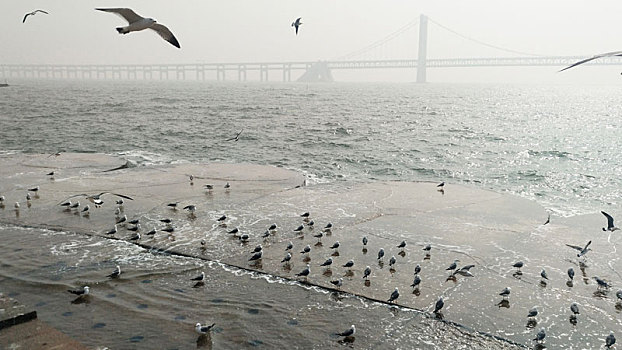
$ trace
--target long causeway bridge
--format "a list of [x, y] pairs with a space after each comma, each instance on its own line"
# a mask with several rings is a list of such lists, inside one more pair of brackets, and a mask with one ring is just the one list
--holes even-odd
[[[426, 82], [427, 69], [432, 68], [459, 67], [548, 66], [562, 68], [586, 57], [587, 56], [568, 56], [546, 57], [541, 56], [473, 58], [455, 58], [431, 59], [427, 57], [428, 25], [428, 17], [421, 15], [419, 19], [382, 40], [356, 52], [358, 54], [370, 51], [391, 40], [415, 24], [419, 24], [418, 50], [416, 59], [378, 59], [374, 60], [364, 59], [346, 59], [325, 61], [287, 62], [204, 63], [156, 64], [84, 65], [42, 64], [0, 64], [0, 78], [9, 79], [13, 78], [34, 79], [77, 79], [182, 80], [192, 80], [243, 81], [252, 80], [266, 82], [270, 80], [288, 82], [293, 80], [305, 82], [326, 81], [333, 81], [332, 71], [343, 70], [393, 69], [405, 69], [416, 70], [416, 82]], [[622, 57], [606, 57], [586, 63], [592, 65], [622, 65]], [[477, 43], [511, 52], [516, 52], [479, 42]], [[440, 26], [446, 28], [439, 23], [432, 21]]]

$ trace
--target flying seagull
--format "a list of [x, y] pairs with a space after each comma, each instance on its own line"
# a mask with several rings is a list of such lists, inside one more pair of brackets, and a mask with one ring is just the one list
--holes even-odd
[[72, 198], [80, 196], [83, 196], [88, 200], [93, 203], [97, 206], [99, 206], [103, 204], [103, 200], [100, 198], [105, 194], [110, 194], [123, 198], [131, 200], [133, 200], [134, 199], [130, 197], [122, 194], [114, 193], [105, 191], [98, 194], [94, 194], [90, 195], [85, 193], [73, 195], [69, 197], [62, 201], [60, 202], [64, 202]]
[[612, 216], [603, 211], [600, 212], [607, 218], [607, 228], [602, 228], [603, 231], [612, 231], [619, 230], [619, 228], [615, 227], [614, 224], [614, 220]]
[[166, 26], [159, 24], [152, 18], [144, 18], [135, 13], [134, 11], [128, 8], [96, 8], [96, 10], [114, 13], [124, 18], [128, 22], [128, 26], [122, 27], [117, 27], [116, 30], [121, 34], [126, 34], [135, 31], [140, 31], [146, 29], [151, 29], [158, 33], [162, 38], [170, 43], [175, 47], [180, 48], [180, 44], [179, 43], [173, 34]]
[[569, 69], [576, 66], [599, 58], [615, 56], [622, 56], [622, 51], [613, 51], [615, 52], [610, 52], [599, 54], [596, 55], [586, 59], [581, 60], [575, 63], [560, 70], [559, 72]]
[[237, 136], [224, 140], [227, 141], [238, 141], [239, 139], [240, 134], [244, 131], [242, 130], [235, 135]]
[[46, 14], [49, 14], [46, 11], [38, 9], [26, 14], [25, 15], [23, 18], [23, 22], [24, 24], [28, 16], [33, 15], [34, 15], [39, 12]]
[[591, 239], [584, 247], [582, 247], [574, 245], [566, 244], [567, 246], [577, 250], [580, 252], [577, 255], [577, 257], [580, 257], [586, 254], [587, 254], [587, 252], [591, 250], [588, 246], [592, 243]]
[[290, 25], [293, 27], [295, 27], [296, 34], [297, 36], [298, 32], [299, 26], [303, 24], [301, 21], [301, 17], [299, 17]]

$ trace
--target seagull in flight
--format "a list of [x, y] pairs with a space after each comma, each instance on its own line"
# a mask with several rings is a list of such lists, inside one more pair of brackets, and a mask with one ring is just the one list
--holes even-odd
[[295, 27], [296, 35], [298, 34], [298, 30], [300, 26], [300, 25], [304, 24], [301, 21], [301, 17], [299, 17], [290, 25], [293, 27]]
[[239, 139], [240, 134], [244, 131], [242, 130], [235, 135], [237, 136], [224, 140], [227, 141], [238, 141]]
[[126, 8], [96, 8], [96, 10], [107, 12], [114, 13], [124, 18], [128, 22], [128, 26], [122, 27], [117, 27], [116, 30], [121, 34], [126, 34], [135, 31], [140, 31], [146, 29], [152, 29], [157, 33], [165, 40], [174, 46], [180, 49], [180, 44], [171, 31], [165, 26], [156, 22], [153, 18], [145, 18], [135, 13], [132, 9]]
[[581, 60], [575, 63], [560, 70], [559, 72], [566, 70], [581, 64], [586, 63], [595, 59], [600, 59], [598, 58], [617, 56], [622, 56], [622, 51], [612, 51], [614, 52], [610, 52], [599, 54], [598, 54], [589, 58]]
[[583, 247], [582, 247], [574, 245], [566, 244], [567, 246], [577, 250], [580, 252], [577, 255], [577, 257], [580, 257], [586, 254], [588, 254], [586, 253], [592, 249], [589, 247], [592, 242], [591, 240]]
[[607, 228], [602, 228], [603, 231], [612, 231], [619, 230], [619, 228], [615, 227], [614, 224], [614, 220], [612, 216], [603, 211], [600, 212], [607, 218]]
[[50, 14], [49, 13], [43, 10], [40, 10], [38, 9], [26, 14], [25, 15], [23, 18], [23, 22], [24, 24], [28, 16], [34, 15], [39, 12], [46, 14]]
[[101, 206], [104, 202], [101, 198], [104, 194], [110, 194], [123, 198], [131, 200], [133, 200], [134, 199], [130, 197], [122, 194], [114, 193], [105, 191], [98, 194], [94, 194], [90, 195], [85, 193], [79, 194], [74, 195], [69, 197], [62, 201], [60, 202], [64, 202], [71, 198], [77, 197], [79, 196], [83, 196], [88, 200], [93, 203], [97, 206]]

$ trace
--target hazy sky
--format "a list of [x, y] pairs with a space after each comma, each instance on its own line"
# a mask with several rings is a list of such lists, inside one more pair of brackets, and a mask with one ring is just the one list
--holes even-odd
[[[618, 0], [588, 1], [529, 0], [525, 1], [405, 0], [231, 0], [216, 1], [196, 0], [165, 1], [159, 0], [97, 1], [75, 0], [1, 0], [0, 5], [0, 21], [2, 40], [0, 63], [108, 63], [113, 64], [136, 63], [250, 62], [331, 60], [362, 48], [386, 36], [418, 18], [421, 13], [461, 34], [490, 44], [528, 53], [547, 55], [589, 55], [622, 49], [622, 2]], [[472, 43], [430, 23], [428, 51], [428, 58], [518, 56]], [[96, 11], [94, 7], [128, 7], [169, 27], [179, 40], [182, 49], [176, 49], [151, 31], [118, 35], [114, 27], [125, 25], [124, 20], [112, 14]], [[377, 50], [356, 58], [416, 58], [417, 26]], [[604, 68], [583, 67], [569, 71], [563, 76], [551, 74], [557, 69], [550, 67], [527, 70], [538, 76], [543, 72], [563, 82], [586, 78], [596, 80], [601, 75], [610, 81], [620, 81], [622, 67], [612, 66]], [[444, 72], [429, 70], [429, 78], [461, 75], [464, 70], [449, 69]], [[22, 24], [24, 14], [35, 9], [46, 9], [51, 15], [37, 14]], [[492, 69], [487, 70], [493, 77], [504, 71], [514, 74], [524, 68]], [[301, 16], [303, 24], [297, 37], [290, 23]], [[471, 69], [463, 76], [476, 78], [482, 74], [482, 69]]]

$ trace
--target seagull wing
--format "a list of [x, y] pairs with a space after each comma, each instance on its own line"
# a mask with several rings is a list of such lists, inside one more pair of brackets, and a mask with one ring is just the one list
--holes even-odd
[[608, 228], [613, 227], [614, 227], [614, 220], [612, 216], [603, 211], [600, 212], [607, 218], [608, 224]]
[[583, 249], [582, 247], [574, 245], [566, 244], [567, 246], [577, 250], [582, 251]]
[[73, 195], [57, 203], [59, 204], [56, 205], [59, 205], [63, 203], [72, 198], [80, 196], [88, 196], [88, 194], [82, 193], [84, 194], [79, 194]]
[[23, 18], [23, 22], [24, 24], [28, 16], [32, 14], [33, 13], [27, 13]]
[[617, 56], [622, 56], [622, 51], [613, 51], [615, 52], [610, 52], [596, 55], [586, 59], [577, 62], [571, 65], [560, 70], [559, 72], [569, 69], [576, 66], [593, 60], [596, 59], [604, 57]]
[[132, 200], [134, 199], [130, 197], [122, 194], [114, 193], [109, 193], [114, 195], [116, 196], [131, 200]]
[[582, 250], [583, 251], [587, 250], [589, 246], [592, 242], [591, 239], [585, 246]]
[[178, 48], [180, 48], [180, 44], [179, 43], [173, 34], [166, 26], [157, 23], [153, 25], [149, 28], [151, 29], [158, 33], [162, 38], [170, 43], [174, 46]]
[[40, 9], [34, 11], [36, 14], [36, 12], [40, 12], [45, 14], [49, 14], [49, 13], [43, 10], [38, 10]]
[[114, 13], [120, 16], [125, 19], [128, 23], [129, 24], [142, 20], [143, 18], [132, 10], [128, 8], [96, 8], [96, 10], [107, 12]]

